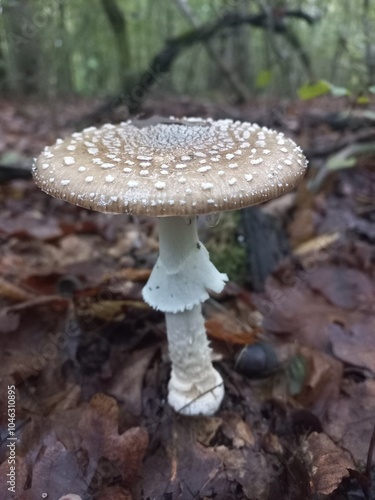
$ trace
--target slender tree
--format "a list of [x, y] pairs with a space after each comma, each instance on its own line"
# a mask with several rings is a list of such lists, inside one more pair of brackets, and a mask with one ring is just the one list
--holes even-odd
[[45, 21], [35, 13], [33, 7], [33, 3], [29, 0], [17, 0], [13, 2], [5, 2], [3, 6], [3, 12], [6, 37], [12, 67], [10, 73], [13, 88], [19, 92], [26, 95], [38, 93], [39, 89], [39, 79], [38, 77], [42, 55], [41, 48], [39, 42], [40, 31]]
[[118, 55], [118, 63], [120, 70], [120, 77], [123, 87], [128, 87], [130, 83], [128, 79], [131, 71], [131, 56], [130, 45], [127, 21], [125, 16], [122, 10], [119, 6], [116, 0], [101, 0], [102, 7], [106, 15], [113, 32]]

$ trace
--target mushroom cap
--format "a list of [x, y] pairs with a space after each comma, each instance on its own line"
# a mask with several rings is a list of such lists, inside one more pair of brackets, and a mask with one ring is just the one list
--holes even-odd
[[127, 121], [118, 125], [106, 124], [100, 128], [90, 127], [63, 140], [58, 139], [55, 145], [45, 148], [34, 165], [33, 172], [37, 185], [48, 194], [86, 208], [107, 213], [123, 213], [158, 216], [180, 216], [238, 209], [263, 202], [278, 196], [292, 189], [302, 179], [307, 167], [307, 161], [299, 147], [292, 141], [279, 132], [247, 122], [193, 118], [177, 119], [172, 117], [163, 120]]

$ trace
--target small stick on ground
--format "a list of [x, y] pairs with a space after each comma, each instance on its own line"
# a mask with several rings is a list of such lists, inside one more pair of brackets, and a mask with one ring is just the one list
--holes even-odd
[[371, 473], [373, 457], [375, 445], [375, 426], [374, 424], [372, 435], [370, 442], [368, 453], [367, 457], [366, 470], [365, 474], [368, 479], [368, 485], [369, 483], [368, 489], [366, 493], [369, 495], [371, 488], [372, 484], [372, 480]]

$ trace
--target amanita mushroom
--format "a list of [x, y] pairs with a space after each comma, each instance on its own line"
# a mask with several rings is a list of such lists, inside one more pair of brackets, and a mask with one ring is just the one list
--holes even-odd
[[90, 127], [63, 140], [58, 140], [54, 146], [45, 148], [37, 160], [33, 171], [36, 184], [48, 194], [86, 208], [108, 213], [124, 213], [159, 217], [160, 256], [143, 291], [144, 300], [152, 307], [165, 313], [172, 371], [170, 380], [168, 401], [177, 412], [190, 415], [211, 415], [219, 408], [224, 394], [223, 379], [211, 363], [211, 352], [206, 335], [200, 304], [208, 298], [208, 290], [220, 293], [228, 277], [219, 272], [209, 260], [209, 254], [197, 236], [196, 215], [238, 209], [268, 200], [292, 189], [304, 175], [307, 163], [300, 148], [281, 133], [253, 124], [236, 121], [189, 118], [178, 120], [173, 117], [161, 122], [127, 122], [116, 125], [107, 124], [100, 128]]

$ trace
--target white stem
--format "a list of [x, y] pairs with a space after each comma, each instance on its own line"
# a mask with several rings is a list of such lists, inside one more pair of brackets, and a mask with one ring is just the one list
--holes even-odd
[[219, 293], [223, 288], [228, 278], [225, 274], [220, 273], [210, 261], [208, 251], [198, 239], [196, 220], [195, 216], [189, 219], [181, 217], [165, 217], [159, 219], [159, 238], [160, 254], [149, 279], [143, 290], [144, 300], [155, 309], [172, 313], [185, 311], [205, 301], [208, 297], [207, 289]]
[[219, 373], [213, 368], [211, 360], [211, 351], [209, 347], [201, 311], [201, 303], [208, 298], [207, 288], [218, 293], [223, 289], [227, 276], [219, 272], [210, 261], [208, 252], [198, 238], [197, 233], [196, 218], [187, 219], [180, 217], [166, 217], [159, 220], [159, 232], [160, 254], [149, 279], [143, 290], [144, 300], [153, 307], [166, 313], [167, 332], [172, 369], [169, 391], [168, 401], [175, 410], [183, 414], [194, 415], [200, 414], [211, 415], [218, 409], [224, 395], [223, 382]]
[[169, 352], [172, 363], [172, 371], [169, 386], [168, 401], [175, 410], [186, 415], [195, 415], [199, 414], [210, 415], [216, 412], [219, 407], [224, 395], [223, 381], [219, 373], [213, 368], [211, 360], [211, 350], [209, 346], [200, 305], [188, 311], [174, 314], [166, 313], [167, 334], [169, 345]]

